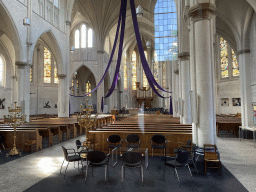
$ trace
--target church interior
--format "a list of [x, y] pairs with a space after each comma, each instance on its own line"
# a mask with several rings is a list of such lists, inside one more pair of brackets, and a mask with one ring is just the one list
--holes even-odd
[[0, 175], [0, 191], [99, 191], [256, 191], [254, 179], [256, 170], [256, 152], [255, 148], [256, 128], [256, 78], [252, 75], [256, 68], [256, 0], [0, 0]]

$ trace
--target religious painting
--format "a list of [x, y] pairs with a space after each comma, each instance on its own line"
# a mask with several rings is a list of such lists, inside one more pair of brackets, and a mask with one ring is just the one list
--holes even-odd
[[233, 106], [241, 106], [241, 98], [232, 98]]
[[229, 98], [221, 98], [221, 106], [229, 106]]

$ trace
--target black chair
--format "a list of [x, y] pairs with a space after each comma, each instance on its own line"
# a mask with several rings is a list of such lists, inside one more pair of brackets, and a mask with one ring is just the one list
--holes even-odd
[[106, 182], [106, 177], [108, 173], [108, 167], [109, 157], [109, 153], [107, 156], [104, 152], [100, 151], [90, 151], [89, 153], [88, 151], [87, 160], [86, 174], [85, 181], [87, 178], [88, 167], [91, 166], [92, 168], [92, 177], [93, 175], [93, 167], [103, 167], [101, 166], [105, 167], [105, 180]]
[[176, 170], [175, 171], [174, 176], [176, 172], [176, 174], [178, 178], [179, 183], [180, 182], [177, 170], [177, 168], [179, 168], [187, 166], [189, 170], [191, 176], [192, 178], [192, 174], [188, 163], [189, 157], [189, 151], [182, 149], [180, 149], [176, 157], [174, 159], [172, 156], [172, 159], [168, 161], [166, 159], [165, 161], [165, 165], [172, 167]]
[[188, 140], [187, 143], [183, 142], [177, 142], [177, 146], [176, 147], [174, 150], [174, 154], [177, 154], [179, 150], [179, 149], [184, 148], [191, 148], [192, 146], [191, 147], [192, 141], [190, 140]]
[[129, 148], [138, 148], [140, 147], [140, 143], [141, 141], [138, 135], [134, 134], [131, 134], [127, 136], [125, 140], [126, 142], [126, 147]]
[[[64, 179], [65, 178], [67, 167], [68, 169], [69, 162], [74, 162], [74, 168], [75, 166], [75, 162], [78, 162], [78, 170], [79, 168], [79, 162], [80, 160], [83, 167], [82, 161], [81, 161], [82, 159], [77, 151], [76, 153], [75, 150], [76, 149], [66, 149], [66, 148], [62, 146], [64, 157], [64, 158], [63, 162], [61, 166], [60, 173], [61, 174], [62, 167], [64, 163], [65, 159], [68, 163], [68, 164], [65, 171], [64, 175]], [[71, 150], [74, 152], [68, 153], [68, 151], [69, 151]], [[73, 155], [70, 155], [71, 154]]]
[[188, 147], [184, 146], [180, 148], [185, 149], [188, 151], [189, 151], [189, 161], [188, 159], [190, 166], [192, 163], [195, 168], [198, 175], [198, 171], [195, 163], [195, 158], [196, 148], [197, 148], [196, 144], [192, 144], [192, 147]]
[[140, 175], [142, 179], [142, 183], [143, 181], [143, 172], [142, 157], [141, 153], [135, 152], [125, 152], [122, 156], [123, 162], [122, 167], [121, 180], [122, 182], [125, 175], [125, 167], [129, 167], [133, 168], [137, 167], [141, 169], [140, 174]]
[[122, 146], [123, 140], [119, 135], [110, 135], [107, 139], [108, 146], [109, 150], [109, 155], [110, 153], [110, 149], [112, 148], [116, 148], [116, 147], [120, 148]]
[[154, 135], [150, 141], [151, 142], [152, 154], [152, 158], [153, 156], [153, 149], [164, 149], [164, 156], [166, 156], [166, 144], [167, 142], [164, 136], [162, 135]]

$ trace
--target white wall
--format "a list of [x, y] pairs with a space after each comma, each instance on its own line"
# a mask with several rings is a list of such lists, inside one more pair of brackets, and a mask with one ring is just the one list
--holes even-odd
[[[228, 81], [223, 82], [219, 82], [217, 85], [217, 96], [216, 100], [217, 104], [217, 114], [232, 114], [241, 113], [241, 107], [239, 106], [233, 106], [232, 99], [233, 98], [241, 98], [240, 84], [239, 79], [238, 80]], [[229, 100], [229, 106], [221, 106], [221, 98], [228, 98]]]

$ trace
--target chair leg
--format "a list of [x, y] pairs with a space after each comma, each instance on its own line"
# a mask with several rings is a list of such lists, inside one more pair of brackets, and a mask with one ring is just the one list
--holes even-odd
[[93, 165], [92, 167], [92, 178], [93, 176]]
[[121, 181], [123, 181], [124, 175], [124, 166], [122, 166], [121, 177]]
[[107, 172], [107, 166], [105, 166], [105, 180], [106, 182]]
[[86, 173], [85, 180], [87, 180], [88, 167], [88, 164], [86, 167]]
[[152, 158], [153, 156], [153, 147], [152, 149]]
[[191, 177], [192, 177], [192, 175], [189, 165], [187, 164]]
[[180, 182], [177, 170], [175, 167], [175, 171], [178, 178], [179, 183]]
[[74, 162], [74, 169], [75, 167], [75, 160]]
[[60, 175], [61, 173], [62, 167], [64, 163], [65, 159], [64, 158], [62, 165], [61, 164]]
[[66, 174], [66, 173], [69, 163], [68, 161], [68, 163], [64, 174], [64, 179]]
[[207, 165], [207, 161], [205, 161], [205, 173], [206, 175], [206, 171], [207, 167], [206, 169]]
[[143, 166], [141, 164], [141, 171], [142, 183], [143, 181]]
[[193, 159], [192, 160], [193, 164], [196, 169], [198, 175], [198, 170]]
[[2, 146], [5, 151], [5, 147], [3, 143], [2, 142]]

